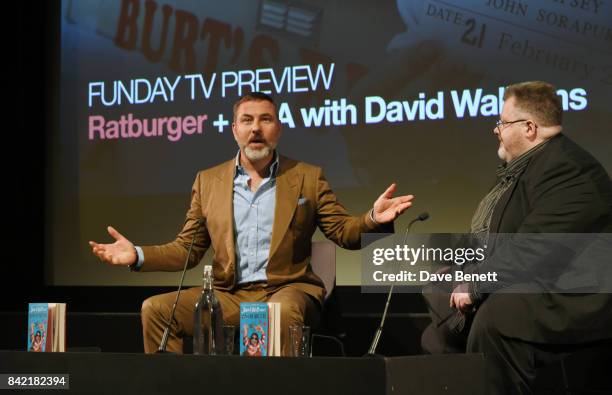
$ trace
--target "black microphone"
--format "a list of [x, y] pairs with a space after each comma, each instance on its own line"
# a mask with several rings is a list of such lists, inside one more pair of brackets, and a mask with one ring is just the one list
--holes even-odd
[[424, 221], [428, 219], [429, 217], [429, 213], [427, 212], [422, 212], [417, 218], [413, 219], [409, 225], [409, 228], [414, 222], [419, 221]]
[[[369, 356], [375, 356], [376, 349], [380, 340], [382, 333], [388, 310], [389, 306], [394, 287], [393, 283], [388, 293], [387, 299], [379, 327], [377, 329], [368, 352], [366, 355]], [[415, 222], [428, 220], [429, 216], [429, 212], [424, 212], [420, 214], [410, 222], [406, 229], [402, 245], [405, 245], [408, 235], [412, 226]]]
[[166, 350], [170, 329], [171, 324], [174, 319], [175, 312], [181, 291], [190, 256], [192, 251], [193, 245], [195, 241], [196, 236], [199, 230], [206, 222], [204, 218], [199, 218], [197, 221], [197, 226], [195, 230], [191, 241], [189, 247], [187, 256], [185, 260], [184, 266], [181, 277], [176, 298], [173, 305], [170, 317], [166, 325], [161, 342], [158, 349], [155, 353], [169, 353]]

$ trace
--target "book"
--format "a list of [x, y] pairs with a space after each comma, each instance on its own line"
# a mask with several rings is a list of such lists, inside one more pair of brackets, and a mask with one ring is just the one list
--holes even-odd
[[280, 323], [281, 303], [268, 303], [269, 309], [269, 328], [270, 332], [268, 349], [270, 356], [281, 356], [280, 328]]
[[65, 325], [66, 303], [30, 303], [28, 310], [28, 322], [27, 351], [34, 352], [61, 352], [65, 351]]
[[240, 354], [244, 356], [254, 357], [265, 356], [280, 356], [280, 303], [240, 303], [240, 328], [242, 339], [240, 347]]

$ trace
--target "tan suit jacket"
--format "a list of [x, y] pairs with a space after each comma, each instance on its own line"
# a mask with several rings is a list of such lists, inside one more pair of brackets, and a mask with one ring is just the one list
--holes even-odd
[[[337, 200], [324, 177], [321, 168], [280, 156], [279, 167], [276, 177], [276, 203], [269, 258], [266, 272], [269, 286], [274, 287], [282, 286], [290, 283], [319, 300], [323, 300], [324, 292], [323, 283], [312, 271], [310, 266], [311, 238], [318, 225], [327, 238], [344, 248], [357, 249], [361, 247], [361, 233], [389, 231], [389, 227], [376, 227], [368, 217], [367, 213], [358, 217], [350, 216], [345, 209]], [[182, 269], [193, 233], [196, 229], [197, 220], [202, 217], [206, 220], [205, 232], [198, 232], [188, 267], [197, 265], [209, 247], [213, 247], [213, 272], [216, 289], [231, 290], [237, 286], [235, 243], [233, 213], [233, 190], [235, 170], [235, 158], [215, 167], [199, 172], [193, 185], [190, 209], [187, 213], [183, 228], [174, 241], [163, 245], [142, 247], [144, 255], [143, 271], [177, 271]]]

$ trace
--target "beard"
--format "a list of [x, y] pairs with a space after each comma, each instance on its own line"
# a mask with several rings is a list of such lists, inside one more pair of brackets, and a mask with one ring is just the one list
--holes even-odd
[[252, 148], [247, 145], [244, 149], [245, 154], [247, 158], [251, 161], [257, 161], [268, 157], [276, 147], [270, 144], [266, 143], [263, 148], [257, 149]]
[[500, 160], [506, 162], [507, 153], [505, 147], [500, 143], [499, 147], [498, 148], [497, 154]]

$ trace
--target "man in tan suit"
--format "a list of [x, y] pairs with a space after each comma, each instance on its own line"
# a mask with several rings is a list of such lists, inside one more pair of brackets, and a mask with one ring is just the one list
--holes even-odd
[[[360, 249], [361, 233], [392, 231], [392, 222], [411, 205], [412, 195], [393, 197], [394, 183], [376, 200], [372, 209], [358, 217], [350, 216], [331, 190], [320, 168], [279, 155], [275, 149], [282, 132], [274, 101], [266, 94], [252, 93], [244, 96], [234, 104], [233, 135], [240, 149], [236, 157], [215, 167], [199, 172], [193, 185], [191, 204], [182, 230], [174, 241], [160, 246], [137, 247], [110, 226], [107, 231], [116, 241], [111, 244], [90, 243], [94, 254], [108, 264], [129, 267], [136, 271], [180, 271], [188, 254], [188, 247], [193, 235], [198, 230], [188, 267], [197, 266], [209, 246], [214, 249], [213, 268], [215, 294], [220, 301], [225, 322], [238, 326], [240, 302], [281, 302], [281, 333], [282, 355], [288, 355], [288, 327], [295, 324], [316, 325], [325, 292], [322, 281], [313, 273], [310, 266], [311, 238], [317, 226], [331, 240], [343, 248]], [[143, 304], [142, 315], [145, 352], [154, 352], [158, 347], [176, 295], [172, 292], [148, 298]], [[181, 352], [183, 335], [193, 335], [193, 308], [201, 292], [201, 286], [186, 290], [181, 294], [167, 347], [168, 351]], [[205, 219], [205, 225], [198, 231], [199, 219]]]

